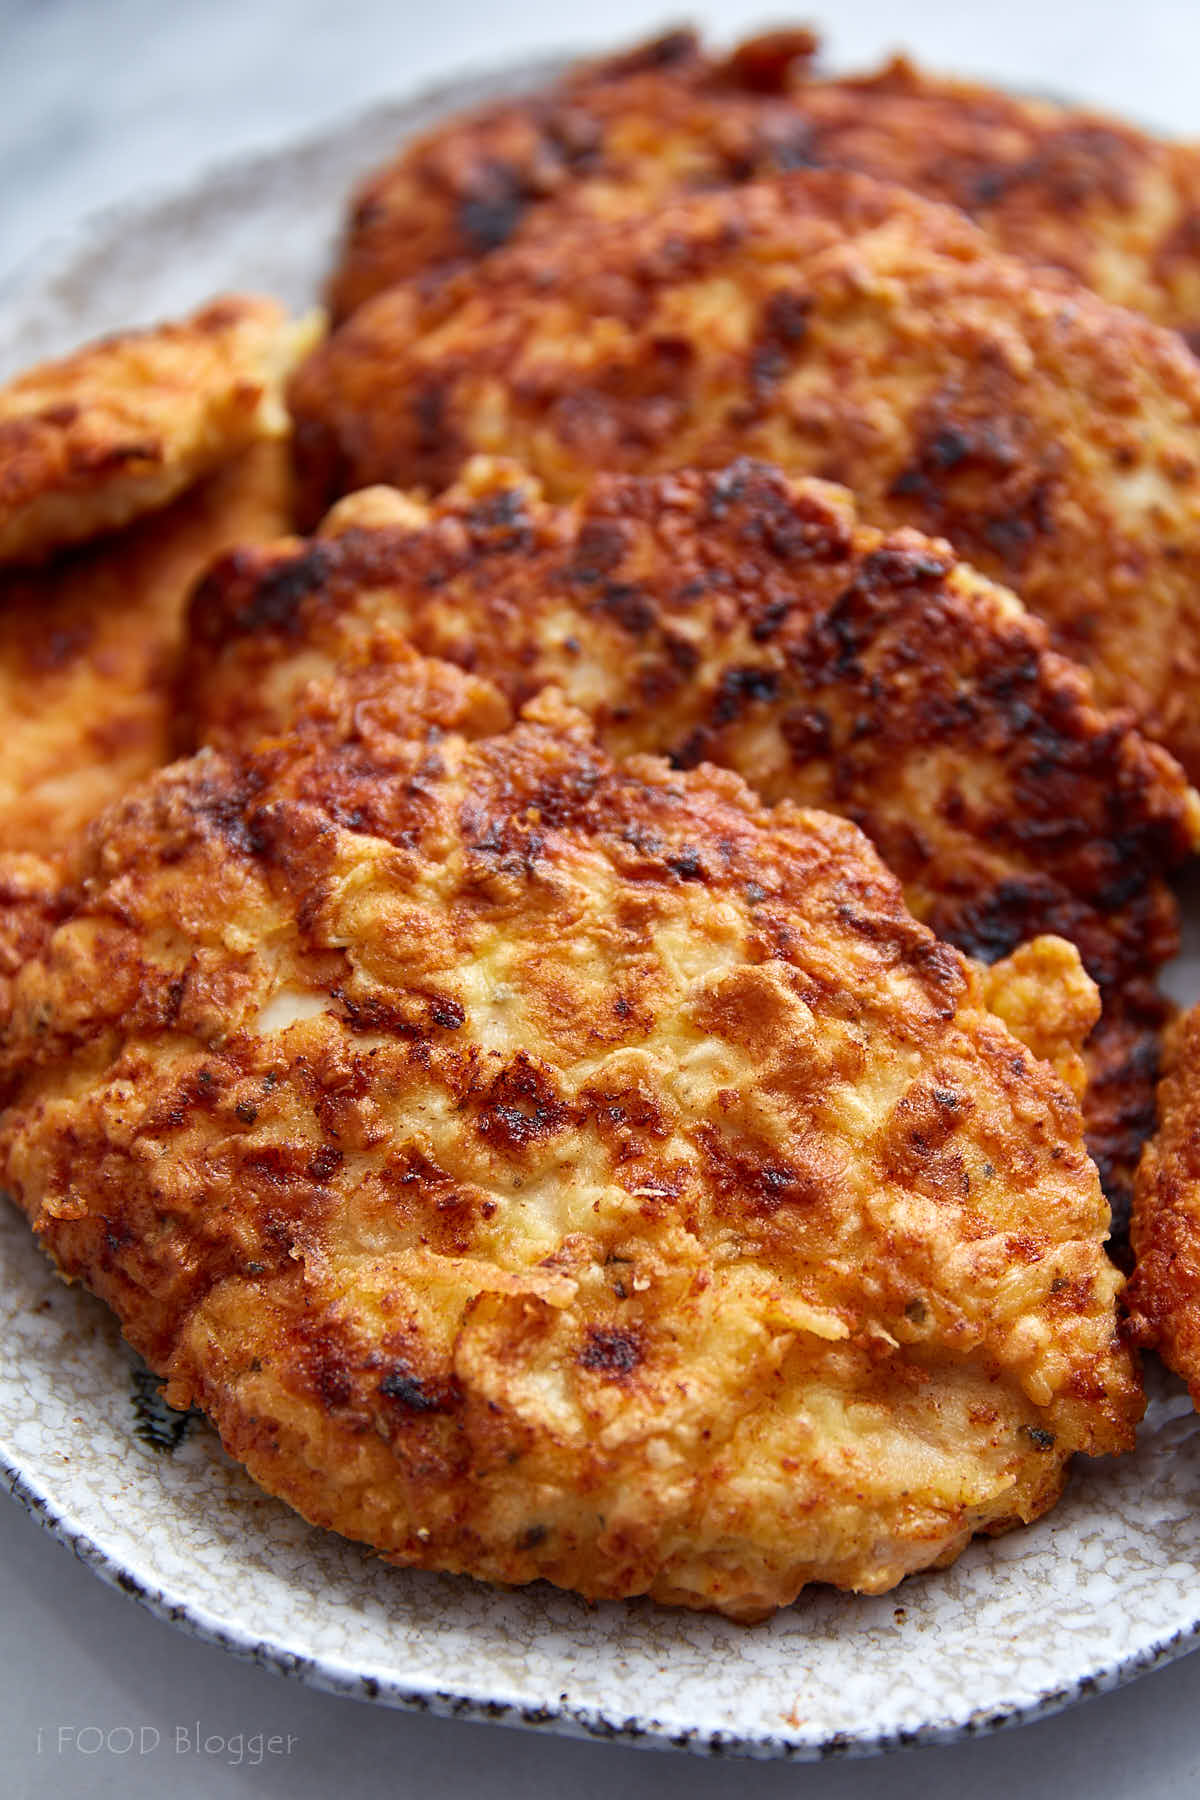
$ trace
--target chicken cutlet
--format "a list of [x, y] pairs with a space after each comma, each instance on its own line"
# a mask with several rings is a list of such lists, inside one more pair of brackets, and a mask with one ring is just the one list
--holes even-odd
[[1157, 1038], [1164, 1014], [1155, 972], [1177, 947], [1176, 906], [1163, 877], [1200, 842], [1200, 801], [1169, 754], [1094, 702], [1086, 675], [1047, 648], [1045, 629], [1009, 595], [909, 528], [887, 534], [861, 524], [847, 492], [743, 461], [722, 472], [599, 478], [573, 507], [552, 507], [513, 465], [477, 459], [461, 484], [428, 509], [397, 493], [371, 489], [342, 501], [317, 538], [236, 552], [216, 565], [194, 595], [181, 671], [180, 746], [246, 747], [260, 736], [286, 732], [308, 682], [327, 679], [379, 623], [498, 684], [516, 708], [552, 683], [592, 718], [609, 753], [660, 752], [685, 769], [705, 760], [736, 770], [768, 803], [786, 798], [846, 815], [862, 828], [904, 885], [907, 905], [939, 935], [989, 963], [1042, 932], [1073, 940], [1105, 996], [1105, 1017], [1088, 1050], [1094, 1080], [1086, 1108], [1091, 1143], [1112, 1197], [1120, 1203], [1153, 1117]]
[[1112, 303], [1137, 308], [1162, 325], [1195, 334], [1200, 324], [1200, 147], [1161, 140], [1104, 114], [927, 74], [900, 57], [869, 75], [823, 80], [814, 71], [812, 34], [797, 30], [751, 39], [725, 58], [704, 51], [694, 34], [680, 31], [618, 58], [582, 65], [550, 89], [453, 117], [409, 144], [357, 192], [329, 297], [339, 320], [386, 287], [419, 274], [434, 281], [509, 242], [547, 235], [580, 216], [603, 220], [653, 209], [674, 195], [805, 167], [843, 167], [897, 182], [970, 213], [1000, 248], [1031, 261], [1060, 266]]
[[110, 537], [64, 553], [43, 569], [0, 570], [0, 715], [5, 723], [0, 759], [0, 1012], [6, 1004], [12, 976], [61, 915], [84, 827], [133, 783], [171, 758], [174, 729], [171, 711], [188, 589], [215, 556], [232, 545], [276, 538], [290, 523], [291, 478], [286, 447], [274, 440], [245, 451], [172, 504]]
[[583, 64], [551, 88], [451, 118], [406, 146], [396, 160], [364, 180], [353, 197], [341, 257], [326, 296], [335, 322], [395, 282], [422, 275], [433, 284], [508, 242], [574, 218], [615, 218], [648, 209], [681, 190], [725, 185], [808, 161], [801, 129], [786, 96], [817, 44], [812, 32], [803, 29], [762, 36], [727, 60], [705, 52], [695, 31], [674, 30], [622, 53]]
[[1164, 1075], [1159, 1094], [1159, 1127], [1144, 1152], [1135, 1180], [1131, 1235], [1136, 1261], [1127, 1296], [1130, 1333], [1136, 1343], [1156, 1350], [1168, 1366], [1187, 1381], [1194, 1404], [1200, 1409], [1200, 1080], [1200, 1010], [1198, 1006], [1175, 1021], [1165, 1037]]
[[107, 539], [65, 553], [44, 568], [0, 571], [0, 712], [5, 727], [0, 759], [0, 854], [63, 847], [111, 800], [171, 755], [173, 682], [187, 599], [192, 583], [218, 554], [235, 546], [278, 537], [290, 525], [290, 475], [285, 447], [270, 440], [248, 450], [170, 505]]
[[233, 295], [216, 299], [188, 319], [95, 342], [59, 361], [42, 364], [0, 388], [0, 563], [36, 563], [56, 551], [118, 528], [147, 512], [162, 507], [258, 441], [287, 433], [287, 416], [281, 402], [282, 379], [311, 332], [291, 324], [279, 303], [262, 297]]
[[718, 467], [745, 453], [844, 484], [857, 494], [864, 519], [885, 529], [906, 524], [947, 537], [961, 556], [1016, 590], [1051, 626], [1057, 647], [1090, 667], [1102, 705], [1130, 706], [1196, 777], [1200, 759], [1200, 367], [1178, 338], [1068, 282], [1002, 255], [960, 213], [856, 174], [815, 172], [679, 201], [637, 221], [563, 231], [534, 245], [504, 250], [430, 297], [417, 282], [395, 287], [363, 307], [301, 366], [290, 387], [309, 520], [341, 492], [380, 481], [435, 491], [452, 482], [470, 452], [507, 453], [527, 464], [555, 499], [574, 497], [600, 469], [642, 474], [682, 466]]
[[519, 1584], [541, 1577], [596, 1598], [636, 1595], [758, 1619], [816, 1579], [874, 1593], [1054, 1504], [1070, 1455], [1128, 1449], [1142, 1398], [1113, 1311], [1121, 1279], [1102, 1251], [1108, 1215], [1071, 1091], [986, 1009], [981, 973], [906, 913], [896, 881], [850, 822], [785, 804], [768, 811], [731, 772], [607, 759], [585, 719], [549, 693], [511, 731], [493, 732], [499, 692], [443, 663], [432, 672], [396, 635], [306, 697], [289, 735], [246, 755], [210, 751], [161, 772], [105, 815], [75, 910], [19, 976], [0, 1042], [0, 1175], [63, 1270], [104, 1296], [177, 1405], [200, 1404], [254, 1477], [313, 1521], [373, 1545], [399, 1563]]

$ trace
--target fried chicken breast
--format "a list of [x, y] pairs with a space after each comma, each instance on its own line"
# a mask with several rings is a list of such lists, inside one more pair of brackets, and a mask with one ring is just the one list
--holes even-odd
[[574, 229], [499, 253], [429, 297], [418, 282], [394, 288], [362, 308], [300, 368], [290, 387], [310, 517], [339, 493], [374, 482], [442, 489], [474, 450], [518, 456], [558, 499], [578, 494], [597, 471], [724, 465], [743, 452], [850, 486], [867, 522], [889, 528], [906, 523], [943, 536], [985, 573], [1010, 585], [1051, 625], [1057, 646], [1091, 668], [1102, 704], [1135, 707], [1148, 732], [1170, 746], [1194, 776], [1200, 764], [1200, 367], [1176, 336], [1000, 253], [959, 213], [855, 174], [805, 173], [674, 203], [634, 222]]
[[518, 1583], [541, 1577], [598, 1598], [636, 1595], [759, 1618], [815, 1579], [874, 1592], [1054, 1503], [1070, 1454], [1128, 1448], [1141, 1403], [1133, 1367], [1115, 1335], [1116, 1273], [1102, 1251], [1108, 1216], [1071, 1092], [985, 1009], [981, 975], [905, 912], [896, 882], [850, 823], [786, 804], [768, 811], [732, 773], [607, 759], [582, 718], [548, 695], [521, 725], [492, 736], [500, 694], [448, 665], [423, 663], [394, 636], [306, 695], [291, 734], [244, 756], [210, 751], [165, 770], [111, 811], [94, 835], [80, 904], [20, 976], [0, 1044], [0, 1175], [61, 1267], [104, 1295], [177, 1404], [200, 1403], [257, 1479], [315, 1521], [369, 1542], [399, 1562]]
[[227, 296], [213, 301], [189, 319], [96, 342], [57, 362], [41, 365], [0, 388], [0, 563], [38, 562], [54, 551], [116, 529], [162, 506], [263, 438], [284, 435], [288, 425], [280, 394], [283, 378], [305, 339], [274, 300], [251, 296]]
[[1200, 1006], [1180, 1017], [1166, 1034], [1165, 1069], [1159, 1096], [1159, 1128], [1144, 1151], [1135, 1182], [1131, 1235], [1136, 1261], [1126, 1299], [1133, 1341], [1156, 1350], [1171, 1369], [1187, 1380], [1194, 1404], [1200, 1409], [1200, 1078]]
[[610, 753], [661, 752], [682, 768], [707, 760], [737, 770], [767, 802], [787, 798], [847, 815], [871, 837], [919, 918], [968, 953], [990, 962], [1041, 932], [1072, 939], [1104, 994], [1105, 1017], [1090, 1047], [1089, 1139], [1111, 1194], [1120, 1204], [1153, 1118], [1158, 1034], [1164, 1015], [1155, 972], [1177, 947], [1176, 906], [1163, 879], [1200, 841], [1200, 802], [1169, 755], [1095, 703], [1086, 677], [1047, 648], [1045, 629], [1011, 596], [956, 560], [946, 543], [862, 526], [846, 492], [745, 462], [720, 473], [598, 479], [574, 507], [550, 507], [518, 469], [478, 460], [462, 485], [425, 512], [408, 498], [373, 490], [343, 500], [317, 538], [235, 553], [215, 566], [193, 599], [178, 709], [182, 749], [206, 742], [226, 749], [286, 731], [307, 682], [327, 679], [381, 621], [424, 651], [487, 675], [518, 708], [550, 682], [590, 716]]
[[413, 142], [362, 186], [355, 198], [330, 302], [338, 319], [393, 283], [419, 275], [436, 280], [511, 241], [529, 241], [580, 218], [608, 219], [650, 211], [672, 196], [804, 167], [843, 167], [897, 182], [970, 213], [1001, 249], [1066, 270], [1111, 302], [1139, 309], [1160, 324], [1194, 334], [1200, 325], [1200, 148], [1165, 141], [1093, 111], [1018, 96], [921, 72], [904, 58], [858, 78], [821, 79], [812, 71], [813, 38], [801, 30], [752, 39], [726, 58], [704, 52], [694, 34], [678, 32], [619, 58], [583, 65], [551, 89], [451, 118]]

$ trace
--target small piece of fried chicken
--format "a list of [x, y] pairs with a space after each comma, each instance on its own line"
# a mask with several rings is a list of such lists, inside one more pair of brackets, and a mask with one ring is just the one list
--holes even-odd
[[1121, 1202], [1152, 1118], [1158, 1035], [1164, 1012], [1155, 973], [1177, 947], [1176, 906], [1163, 877], [1198, 846], [1200, 802], [1169, 755], [1094, 701], [1086, 675], [1047, 649], [1045, 629], [1010, 595], [956, 561], [948, 546], [905, 529], [888, 535], [862, 525], [846, 492], [743, 461], [720, 473], [599, 478], [574, 507], [550, 507], [519, 469], [478, 459], [461, 485], [428, 510], [393, 492], [371, 489], [342, 501], [317, 538], [238, 552], [219, 562], [195, 594], [181, 676], [181, 746], [236, 747], [287, 729], [307, 682], [326, 680], [379, 623], [500, 685], [517, 708], [550, 683], [591, 716], [610, 753], [658, 752], [685, 768], [704, 760], [735, 769], [767, 802], [785, 798], [845, 814], [865, 830], [905, 888], [907, 904], [940, 935], [988, 963], [1042, 932], [1072, 939], [1104, 993], [1105, 1017], [1090, 1047], [1089, 1139], [1112, 1197]]
[[196, 1401], [260, 1482], [308, 1516], [410, 1564], [516, 1583], [543, 1577], [596, 1598], [633, 1595], [760, 1618], [816, 1579], [873, 1593], [1053, 1504], [1071, 1453], [1127, 1449], [1142, 1398], [1114, 1319], [1120, 1278], [1102, 1251], [1108, 1215], [1071, 1091], [985, 1008], [980, 973], [905, 912], [897, 884], [852, 824], [785, 804], [767, 811], [732, 773], [607, 759], [581, 716], [547, 694], [534, 717], [495, 736], [500, 694], [446, 664], [424, 664], [395, 637], [307, 696], [291, 735], [245, 756], [209, 752], [165, 770], [109, 813], [96, 833], [78, 907], [20, 976], [0, 1044], [0, 1175], [61, 1267], [107, 1298], [177, 1404]]
[[290, 391], [307, 494], [305, 519], [348, 489], [381, 481], [435, 491], [451, 483], [472, 451], [515, 455], [540, 477], [553, 499], [577, 495], [601, 469], [641, 473], [686, 466], [718, 467], [745, 453], [850, 486], [868, 522], [937, 532], [985, 573], [1011, 586], [1051, 625], [1058, 646], [1091, 668], [1102, 704], [1134, 707], [1149, 733], [1170, 746], [1193, 776], [1200, 774], [1200, 366], [1178, 338], [1058, 277], [1001, 254], [959, 213], [859, 175], [817, 172], [681, 200], [633, 222], [568, 230], [498, 253], [429, 296], [418, 282], [394, 288], [358, 310], [298, 371]]
[[173, 732], [172, 701], [182, 624], [191, 585], [214, 558], [231, 547], [275, 538], [289, 526], [290, 482], [286, 446], [269, 440], [246, 451], [169, 506], [110, 537], [67, 553], [42, 569], [0, 571], [0, 716], [5, 721], [0, 756], [0, 852], [61, 852], [93, 817], [135, 781], [170, 758]]
[[899, 183], [970, 213], [1001, 249], [1066, 270], [1111, 302], [1139, 309], [1161, 324], [1195, 334], [1200, 317], [1200, 147], [1167, 142], [1102, 114], [926, 74], [903, 58], [858, 78], [819, 79], [811, 70], [814, 38], [802, 31], [776, 33], [744, 43], [727, 58], [705, 53], [694, 35], [680, 32], [609, 61], [584, 64], [547, 90], [452, 117], [415, 141], [360, 187], [330, 297], [339, 320], [385, 287], [417, 275], [435, 281], [511, 241], [531, 241], [579, 218], [605, 220], [651, 210], [676, 195], [805, 167], [843, 167]]
[[282, 436], [288, 428], [280, 387], [300, 344], [296, 329], [277, 302], [259, 297], [227, 296], [214, 301], [188, 319], [95, 342], [61, 361], [41, 365], [0, 388], [0, 563], [39, 562], [52, 552], [118, 528], [149, 511], [158, 509], [265, 437]]
[[1159, 1128], [1144, 1151], [1135, 1182], [1131, 1234], [1136, 1260], [1126, 1303], [1135, 1342], [1156, 1349], [1168, 1366], [1187, 1381], [1195, 1405], [1200, 1409], [1200, 1010], [1199, 1006], [1178, 1019], [1166, 1034], [1164, 1078], [1159, 1093]]

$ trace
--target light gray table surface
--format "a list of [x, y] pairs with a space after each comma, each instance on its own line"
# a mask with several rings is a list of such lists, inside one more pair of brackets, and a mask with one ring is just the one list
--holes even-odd
[[[407, 1715], [328, 1697], [235, 1661], [170, 1629], [103, 1585], [17, 1508], [0, 1496], [0, 1800], [47, 1796], [251, 1795], [350, 1800], [369, 1795], [548, 1800], [551, 1795], [673, 1800], [739, 1793], [751, 1800], [801, 1793], [813, 1800], [1065, 1798], [1158, 1800], [1200, 1796], [1200, 1657], [1190, 1657], [1057, 1718], [990, 1738], [869, 1761], [807, 1766], [734, 1764]], [[113, 202], [185, 185], [215, 158], [277, 144], [436, 79], [541, 49], [616, 42], [690, 13], [725, 37], [764, 21], [762, 11], [728, 0], [706, 6], [619, 0], [586, 12], [541, 0], [209, 0], [0, 0], [0, 280], [30, 280], [82, 217]], [[1200, 7], [1192, 0], [1015, 0], [984, 8], [963, 0], [912, 0], [904, 9], [873, 0], [846, 0], [808, 18], [827, 28], [833, 58], [849, 67], [902, 44], [930, 64], [1093, 99], [1178, 132], [1199, 131]], [[113, 1747], [91, 1751], [98, 1726]]]

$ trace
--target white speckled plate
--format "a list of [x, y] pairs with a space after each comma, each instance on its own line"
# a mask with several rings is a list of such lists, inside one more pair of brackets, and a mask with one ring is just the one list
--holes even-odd
[[[912, 1579], [881, 1600], [818, 1592], [755, 1629], [639, 1603], [595, 1608], [543, 1586], [508, 1594], [462, 1580], [393, 1571], [358, 1547], [316, 1530], [255, 1488], [201, 1420], [167, 1413], [103, 1306], [56, 1280], [16, 1213], [0, 1202], [0, 1461], [15, 1495], [105, 1577], [195, 1634], [328, 1689], [403, 1705], [695, 1749], [805, 1758], [950, 1738], [1047, 1713], [1181, 1653], [1200, 1637], [1200, 1424], [1179, 1387], [1155, 1375], [1153, 1401], [1134, 1457], [1077, 1467], [1064, 1502], [1037, 1526], [971, 1548], [951, 1570]], [[191, 193], [111, 214], [0, 294], [0, 375], [104, 330], [176, 313], [224, 287], [262, 286], [302, 308], [315, 296], [349, 182], [440, 112], [547, 77], [554, 64], [450, 88], [409, 106], [379, 110], [322, 139], [219, 171]], [[1177, 997], [1192, 999], [1200, 966], [1194, 952], [1177, 967]]]

